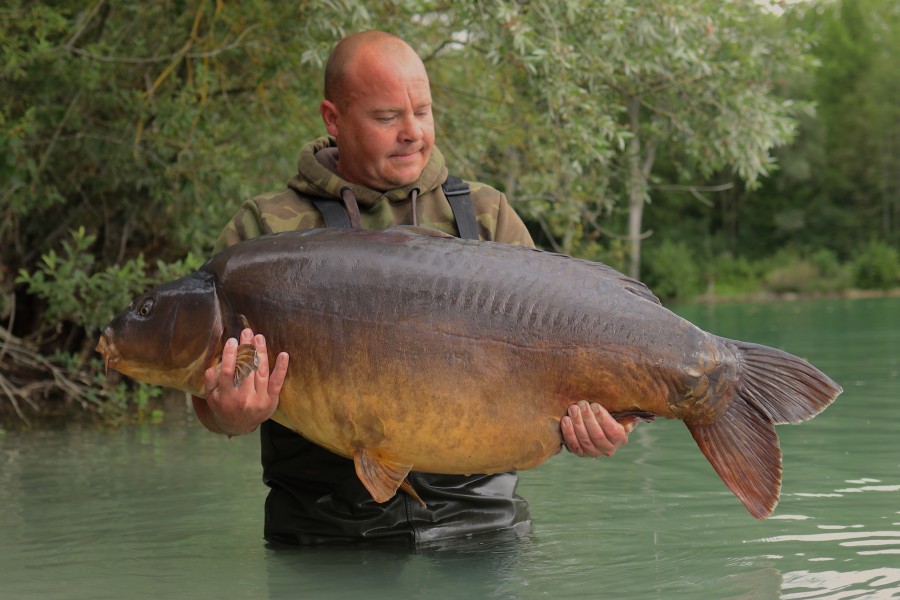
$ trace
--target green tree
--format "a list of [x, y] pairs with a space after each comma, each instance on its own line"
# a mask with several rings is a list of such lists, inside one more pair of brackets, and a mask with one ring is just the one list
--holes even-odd
[[[774, 82], [807, 65], [801, 34], [785, 26], [785, 20], [750, 0], [725, 3], [695, 0], [689, 2], [605, 0], [589, 2], [499, 2], [480, 7], [482, 18], [468, 23], [468, 44], [492, 60], [497, 74], [491, 79], [519, 97], [511, 129], [493, 138], [498, 172], [515, 175], [515, 196], [529, 201], [525, 214], [543, 223], [552, 214], [551, 226], [543, 230], [562, 239], [555, 247], [573, 253], [579, 232], [601, 229], [598, 219], [609, 216], [621, 199], [628, 208], [627, 236], [631, 246], [630, 274], [639, 275], [643, 211], [649, 199], [657, 157], [664, 154], [676, 178], [694, 184], [725, 169], [750, 185], [772, 169], [771, 148], [789, 141], [793, 133], [795, 106], [775, 94]], [[539, 108], [533, 116], [521, 110], [523, 104]]]
[[742, 230], [737, 242], [746, 250], [760, 255], [789, 240], [810, 248], [830, 248], [846, 261], [873, 235], [896, 246], [900, 240], [900, 105], [900, 74], [895, 65], [900, 50], [900, 5], [890, 0], [855, 0], [818, 3], [798, 16], [795, 26], [805, 29], [815, 42], [811, 52], [821, 67], [790, 82], [789, 94], [816, 104], [815, 114], [803, 118], [796, 143], [778, 152], [783, 169], [770, 179], [741, 214]]

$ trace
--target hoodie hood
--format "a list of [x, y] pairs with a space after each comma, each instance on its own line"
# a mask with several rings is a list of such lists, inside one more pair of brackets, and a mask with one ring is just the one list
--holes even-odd
[[287, 185], [301, 195], [328, 198], [341, 198], [340, 191], [349, 187], [361, 208], [370, 208], [382, 199], [386, 199], [390, 202], [405, 202], [409, 200], [411, 192], [416, 188], [421, 196], [441, 186], [448, 173], [443, 156], [435, 146], [432, 150], [429, 161], [417, 180], [405, 186], [382, 192], [374, 190], [348, 182], [335, 173], [338, 151], [335, 140], [329, 136], [324, 136], [306, 144], [301, 149], [298, 161], [298, 174], [291, 179]]

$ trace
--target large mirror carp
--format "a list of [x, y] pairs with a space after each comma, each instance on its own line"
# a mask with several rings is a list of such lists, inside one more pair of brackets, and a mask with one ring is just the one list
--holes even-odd
[[103, 330], [98, 349], [109, 367], [139, 380], [204, 396], [203, 371], [219, 359], [227, 337], [238, 337], [244, 324], [265, 335], [271, 357], [284, 350], [292, 357], [274, 420], [326, 448], [354, 460], [358, 476], [377, 502], [389, 500], [412, 471], [452, 474], [494, 473], [535, 467], [561, 450], [560, 420], [570, 404], [583, 400], [598, 402], [618, 418], [634, 415], [682, 420], [722, 480], [756, 519], [769, 516], [777, 503], [781, 482], [781, 453], [774, 425], [808, 420], [829, 405], [842, 390], [835, 382], [804, 360], [774, 348], [727, 339], [707, 333], [663, 307], [644, 285], [602, 264], [528, 248], [490, 242], [463, 240], [422, 228], [396, 227], [382, 231], [329, 229], [262, 236], [225, 249], [192, 274], [141, 295]]

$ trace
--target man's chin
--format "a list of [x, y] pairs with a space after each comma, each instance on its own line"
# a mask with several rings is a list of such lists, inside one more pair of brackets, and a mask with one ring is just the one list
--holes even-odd
[[413, 183], [418, 180], [426, 164], [422, 164], [415, 167], [409, 167], [401, 169], [395, 169], [385, 175], [385, 181], [390, 183], [390, 188], [394, 189], [406, 186]]

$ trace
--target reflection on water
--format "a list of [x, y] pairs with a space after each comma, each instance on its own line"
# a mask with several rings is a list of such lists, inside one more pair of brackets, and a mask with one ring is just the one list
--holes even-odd
[[418, 598], [788, 598], [900, 598], [900, 453], [896, 425], [900, 387], [900, 300], [865, 300], [683, 308], [682, 313], [705, 328], [725, 336], [774, 345], [808, 358], [845, 386], [845, 394], [821, 416], [803, 425], [778, 427], [785, 456], [782, 501], [771, 519], [756, 522], [727, 490], [700, 453], [683, 423], [666, 421], [639, 425], [629, 444], [613, 459], [593, 461], [564, 456], [523, 474], [520, 491], [532, 504], [533, 529], [501, 537], [485, 536], [425, 547], [340, 545], [276, 551], [265, 546], [261, 537], [264, 489], [259, 480], [257, 440], [253, 436], [228, 440], [205, 433], [188, 414], [168, 414], [165, 425], [103, 430], [70, 427], [62, 431], [0, 434], [0, 597], [5, 598]]
[[[854, 563], [848, 556], [854, 554], [859, 557], [884, 557], [883, 564], [896, 564], [900, 561], [886, 557], [890, 555], [900, 555], [900, 512], [889, 512], [875, 516], [884, 521], [882, 531], [864, 523], [846, 524], [816, 524], [814, 533], [791, 533], [760, 539], [755, 542], [778, 544], [777, 549], [783, 552], [794, 551], [796, 556], [805, 557], [811, 563]], [[783, 598], [837, 597], [844, 598], [900, 598], [900, 567], [885, 566], [861, 570], [839, 569], [793, 571], [785, 573], [782, 588], [785, 592], [799, 589], [808, 591], [785, 594]], [[880, 507], [895, 504], [900, 485], [881, 485], [879, 480], [864, 478], [844, 481], [855, 486], [839, 488], [830, 493], [818, 494], [796, 494], [800, 496], [827, 498], [844, 498], [846, 494], [856, 494], [872, 492], [885, 492], [891, 495], [883, 499], [877, 499], [871, 503]], [[809, 590], [831, 593], [841, 592], [839, 596], [810, 595]], [[778, 554], [771, 558], [783, 559], [784, 555]]]

